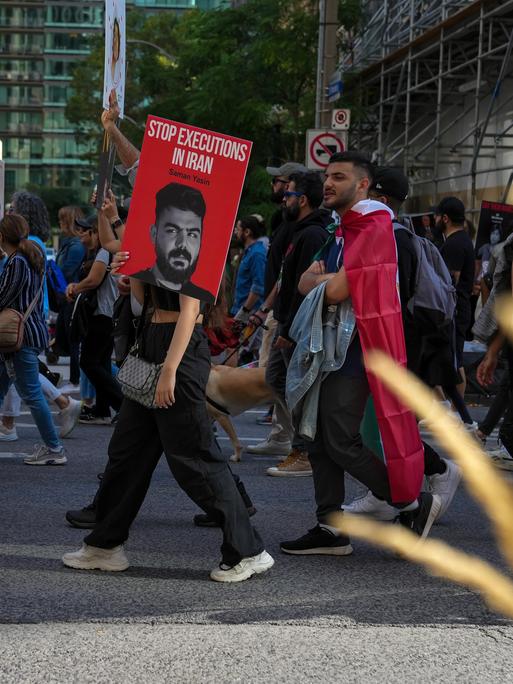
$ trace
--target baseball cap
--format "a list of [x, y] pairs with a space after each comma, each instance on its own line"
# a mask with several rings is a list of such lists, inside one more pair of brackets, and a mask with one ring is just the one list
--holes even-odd
[[465, 219], [465, 207], [462, 201], [456, 197], [444, 197], [436, 208], [435, 213], [440, 216], [447, 215], [452, 222], [459, 224], [463, 223]]
[[85, 218], [75, 218], [75, 225], [79, 230], [84, 231], [89, 230], [94, 227], [97, 223], [97, 215], [92, 215]]
[[408, 195], [409, 189], [409, 184], [408, 179], [400, 168], [396, 167], [379, 167], [375, 170], [372, 184], [370, 190], [395, 199], [401, 202], [405, 201]]
[[267, 173], [272, 176], [283, 176], [287, 178], [294, 173], [304, 173], [309, 170], [303, 165], [299, 163], [293, 162], [287, 162], [279, 167], [266, 167]]

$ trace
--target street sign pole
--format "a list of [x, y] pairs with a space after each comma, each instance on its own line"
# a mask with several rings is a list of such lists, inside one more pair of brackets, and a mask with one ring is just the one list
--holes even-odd
[[319, 28], [317, 74], [315, 128], [329, 127], [331, 122], [331, 110], [329, 106], [328, 93], [332, 76], [336, 69], [338, 52], [336, 34], [339, 25], [338, 20], [338, 0], [319, 0]]

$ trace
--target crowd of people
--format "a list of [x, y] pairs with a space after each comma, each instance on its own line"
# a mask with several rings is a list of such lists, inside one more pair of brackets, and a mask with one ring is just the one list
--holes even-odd
[[[511, 290], [511, 236], [506, 228], [476, 255], [462, 201], [455, 197], [443, 197], [425, 224], [426, 237], [421, 237], [401, 215], [410, 184], [401, 169], [374, 166], [363, 153], [334, 153], [323, 176], [295, 162], [267, 168], [275, 210], [267, 227], [261, 215], [242, 216], [237, 220], [217, 304], [203, 304], [197, 288], [167, 289], [158, 284], [171, 268], [174, 282], [183, 282], [197, 252], [204, 214], [202, 203], [171, 184], [158, 193], [153, 234], [159, 271], [150, 278], [128, 278], [117, 273], [131, 255], [121, 251], [126, 215], [110, 190], [97, 214], [85, 216], [80, 207], [66, 206], [59, 211], [60, 242], [54, 265], [46, 260], [45, 244], [51, 233], [47, 210], [39, 198], [24, 191], [16, 192], [0, 225], [0, 247], [4, 254], [0, 279], [0, 310], [14, 309], [25, 315], [22, 344], [16, 351], [3, 351], [0, 360], [1, 442], [17, 440], [16, 420], [22, 399], [31, 411], [42, 442], [25, 460], [26, 465], [64, 465], [68, 459], [61, 439], [68, 437], [76, 424], [113, 426], [106, 464], [94, 502], [65, 514], [70, 525], [90, 530], [80, 550], [63, 555], [63, 563], [71, 568], [122, 571], [130, 565], [123, 548], [163, 452], [176, 482], [203, 511], [194, 522], [222, 528], [221, 564], [209, 574], [214, 581], [237, 582], [270, 569], [274, 562], [249, 518], [256, 512], [242, 481], [231, 470], [218, 445], [206, 407], [205, 394], [212, 361], [261, 368], [275, 401], [262, 421], [270, 426], [265, 441], [246, 447], [249, 454], [269, 454], [281, 459], [266, 471], [270, 477], [312, 477], [317, 524], [299, 538], [280, 542], [284, 554], [352, 554], [351, 542], [332, 525], [332, 514], [341, 510], [401, 523], [423, 538], [450, 506], [461, 477], [458, 466], [438, 453], [427, 440], [428, 427], [385, 393], [365, 371], [365, 353], [381, 347], [433, 389], [435, 398], [477, 439], [484, 443], [503, 414], [500, 448], [489, 453], [498, 467], [513, 471], [513, 362], [511, 349], [497, 329], [492, 306], [498, 293]], [[465, 404], [465, 344], [473, 332], [489, 346], [476, 374], [482, 385], [492, 384], [499, 360], [508, 369], [486, 420], [477, 425]], [[118, 370], [130, 355], [158, 371], [151, 405], [126, 392]], [[139, 152], [116, 127], [118, 108], [115, 100], [101, 118], [132, 187], [138, 172]], [[54, 353], [69, 357], [69, 380], [64, 387], [39, 357], [52, 343]], [[352, 502], [345, 500], [346, 472], [366, 487], [368, 493]], [[48, 338], [49, 309], [58, 315], [54, 340]], [[172, 267], [159, 260], [159, 240], [166, 254], [176, 253]], [[48, 401], [60, 408], [60, 430], [55, 426]], [[372, 426], [381, 431], [382, 443], [371, 440]]]

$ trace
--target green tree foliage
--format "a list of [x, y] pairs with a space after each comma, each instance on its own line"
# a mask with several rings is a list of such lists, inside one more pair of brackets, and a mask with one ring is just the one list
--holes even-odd
[[[125, 110], [127, 118], [122, 125], [124, 133], [137, 145], [141, 142], [146, 115], [153, 114], [248, 139], [254, 143], [246, 192], [241, 210], [261, 205], [269, 193], [268, 176], [252, 169], [293, 159], [303, 160], [306, 129], [313, 125], [314, 116], [318, 28], [318, 0], [250, 0], [242, 6], [207, 12], [195, 10], [186, 13], [179, 19], [170, 11], [147, 17], [133, 9], [128, 12], [128, 38], [149, 41], [160, 46], [174, 58], [170, 59], [151, 47], [131, 43], [127, 44], [127, 80]], [[103, 47], [100, 36], [92, 40], [90, 55], [76, 70], [66, 116], [77, 126], [77, 134], [84, 142], [96, 138], [99, 147], [102, 135], [99, 120], [103, 71]], [[352, 6], [356, 0], [342, 0], [342, 5]]]

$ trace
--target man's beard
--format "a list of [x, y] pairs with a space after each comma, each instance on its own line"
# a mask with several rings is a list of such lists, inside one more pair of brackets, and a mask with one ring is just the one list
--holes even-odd
[[431, 230], [434, 239], [437, 240], [441, 240], [443, 236], [445, 227], [443, 221], [441, 220], [436, 220], [434, 226]]
[[330, 195], [325, 202], [326, 207], [330, 209], [338, 210], [345, 210], [352, 206], [355, 202], [357, 191], [357, 186], [356, 182], [353, 186], [340, 195], [336, 196]]
[[291, 206], [283, 205], [282, 211], [283, 219], [288, 222], [292, 222], [297, 221], [300, 212], [300, 208], [297, 203]]
[[283, 200], [284, 196], [284, 191], [285, 190], [282, 189], [275, 191], [272, 192], [270, 197], [271, 201], [272, 202], [276, 204], [281, 204]]
[[[194, 272], [197, 262], [197, 258], [193, 261], [190, 253], [184, 249], [174, 249], [165, 256], [158, 254], [156, 263], [160, 272], [166, 281], [173, 283], [182, 285], [188, 281]], [[181, 258], [189, 261], [189, 265], [184, 268], [176, 268], [170, 263], [172, 259], [176, 259], [177, 258]]]

